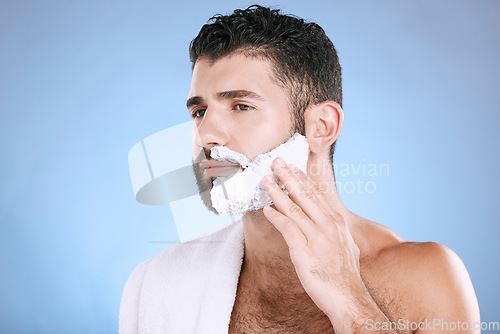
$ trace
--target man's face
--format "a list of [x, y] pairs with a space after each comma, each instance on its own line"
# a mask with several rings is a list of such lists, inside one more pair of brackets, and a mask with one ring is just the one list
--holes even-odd
[[210, 148], [221, 145], [240, 153], [252, 160], [258, 155], [269, 151], [287, 140], [292, 134], [292, 119], [286, 90], [277, 85], [271, 78], [272, 70], [270, 61], [257, 58], [250, 58], [240, 54], [234, 54], [217, 60], [214, 64], [204, 59], [199, 59], [194, 67], [187, 106], [190, 112], [194, 116], [193, 125], [193, 166], [203, 201], [210, 210], [215, 211], [211, 206], [209, 192], [212, 187], [213, 178], [219, 173], [223, 172], [221, 168], [215, 168], [200, 170], [198, 164], [205, 159], [210, 159]]

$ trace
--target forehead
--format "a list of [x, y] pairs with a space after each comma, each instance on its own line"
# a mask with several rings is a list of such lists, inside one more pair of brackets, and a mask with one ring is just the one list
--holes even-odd
[[263, 94], [268, 90], [272, 90], [281, 89], [273, 79], [273, 69], [271, 61], [258, 57], [249, 57], [242, 54], [231, 54], [231, 55], [212, 61], [206, 58], [201, 58], [197, 60], [193, 70], [189, 96], [203, 96], [215, 92], [234, 90], [245, 90]]

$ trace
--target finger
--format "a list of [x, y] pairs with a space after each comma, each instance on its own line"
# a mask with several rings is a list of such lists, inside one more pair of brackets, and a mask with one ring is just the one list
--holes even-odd
[[342, 224], [346, 222], [343, 217], [336, 209], [329, 195], [329, 185], [326, 183], [319, 184], [311, 180], [312, 179], [301, 170], [290, 163], [289, 168], [299, 180], [309, 188], [313, 193], [315, 198], [323, 212], [330, 217], [335, 221]]
[[281, 213], [275, 209], [270, 206], [264, 206], [263, 212], [265, 216], [276, 228], [282, 235], [285, 241], [290, 249], [296, 249], [299, 247], [307, 246], [307, 238], [297, 224]]
[[281, 167], [279, 157], [274, 162], [274, 171], [287, 190], [292, 200], [299, 205], [308, 217], [316, 224], [324, 224], [329, 218], [321, 207], [322, 206], [309, 184], [308, 184], [306, 179], [302, 180], [298, 177], [294, 171], [292, 171], [288, 165], [282, 166]]
[[306, 235], [313, 232], [314, 223], [311, 221], [298, 205], [291, 200], [283, 191], [274, 180], [270, 174], [263, 179], [263, 184], [266, 190], [278, 211], [296, 223], [303, 233]]

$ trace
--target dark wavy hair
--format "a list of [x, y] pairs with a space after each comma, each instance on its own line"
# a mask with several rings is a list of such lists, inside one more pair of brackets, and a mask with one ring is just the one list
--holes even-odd
[[[306, 22], [302, 19], [295, 16], [282, 14], [279, 9], [272, 9], [257, 5], [253, 5], [245, 9], [237, 9], [230, 15], [214, 15], [201, 29], [199, 33], [190, 44], [189, 53], [193, 69], [199, 57], [214, 61], [233, 53], [238, 52], [250, 57], [259, 57], [270, 60], [273, 65], [273, 80], [280, 86], [288, 90], [290, 107], [292, 111], [292, 119], [295, 131], [305, 136], [304, 112], [310, 106], [324, 101], [331, 100], [342, 106], [342, 92], [341, 69], [336, 51], [331, 41], [320, 26], [313, 22]], [[330, 148], [330, 159], [332, 163], [336, 142]]]

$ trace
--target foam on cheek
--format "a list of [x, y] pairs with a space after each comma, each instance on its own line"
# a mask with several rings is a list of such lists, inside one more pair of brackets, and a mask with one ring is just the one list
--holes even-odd
[[220, 161], [228, 161], [239, 164], [246, 169], [242, 172], [238, 173], [230, 177], [219, 177], [214, 180], [211, 195], [212, 205], [222, 217], [230, 214], [237, 215], [241, 215], [247, 212], [262, 209], [265, 205], [269, 205], [273, 203], [262, 185], [262, 181], [265, 175], [272, 174], [283, 190], [284, 187], [272, 171], [272, 163], [275, 158], [279, 156], [285, 160], [288, 164], [293, 164], [304, 172], [306, 172], [309, 149], [306, 138], [298, 133], [295, 133], [289, 140], [269, 152], [259, 155], [252, 161], [242, 154], [231, 150], [223, 146], [216, 146], [211, 149], [211, 157]]

